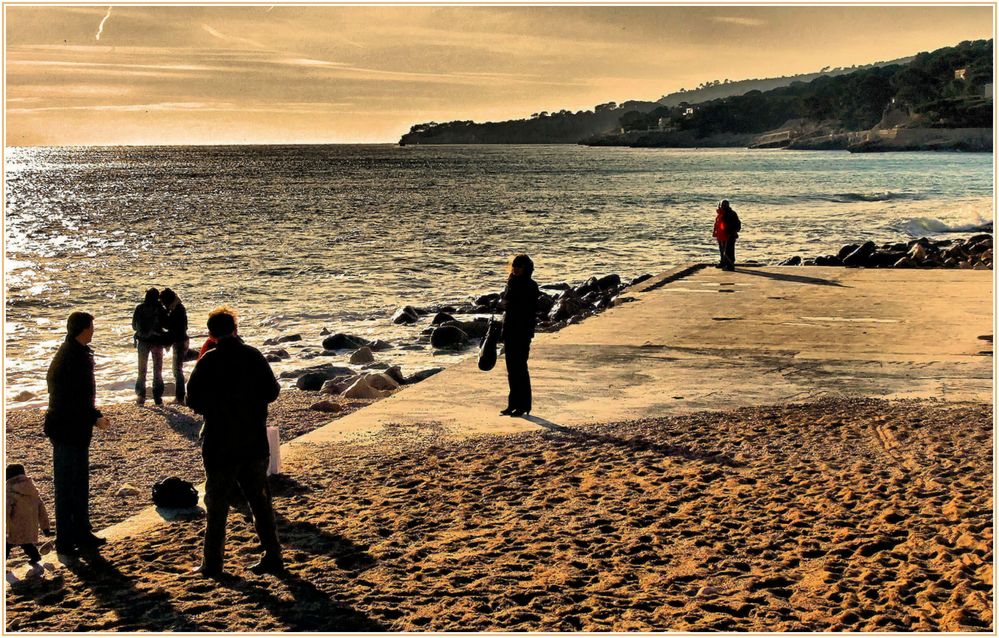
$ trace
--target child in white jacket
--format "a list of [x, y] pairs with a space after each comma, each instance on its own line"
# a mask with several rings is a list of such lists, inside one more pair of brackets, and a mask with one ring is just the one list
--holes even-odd
[[6, 558], [9, 559], [13, 546], [18, 545], [25, 551], [31, 563], [36, 564], [42, 559], [37, 546], [39, 528], [47, 536], [51, 536], [50, 523], [46, 509], [35, 486], [30, 478], [26, 475], [22, 464], [8, 464], [6, 471], [6, 519], [7, 523], [6, 534]]

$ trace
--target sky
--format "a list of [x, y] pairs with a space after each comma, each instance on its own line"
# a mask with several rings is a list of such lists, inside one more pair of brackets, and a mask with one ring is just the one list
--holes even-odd
[[992, 6], [691, 7], [503, 6], [23, 6], [5, 5], [6, 145], [317, 143], [395, 142], [415, 123], [456, 120], [492, 121], [527, 117], [539, 111], [592, 109], [597, 104], [631, 99], [654, 100], [670, 92], [712, 80], [773, 77], [898, 58], [993, 35]]

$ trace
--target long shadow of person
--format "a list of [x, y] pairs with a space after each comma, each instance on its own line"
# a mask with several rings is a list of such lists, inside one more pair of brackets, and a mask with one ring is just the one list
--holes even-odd
[[164, 631], [203, 631], [197, 623], [175, 608], [171, 602], [169, 594], [164, 590], [147, 590], [136, 587], [132, 579], [124, 574], [107, 559], [95, 552], [78, 559], [64, 561], [65, 567], [75, 575], [83, 585], [90, 589], [101, 604], [118, 615], [119, 621], [114, 627], [114, 631], [134, 631], [141, 630]]
[[193, 442], [197, 442], [199, 437], [200, 430], [203, 423], [202, 418], [183, 411], [173, 406], [165, 406], [156, 408], [166, 419], [169, 426], [176, 432]]
[[831, 280], [801, 275], [796, 275], [753, 270], [742, 267], [736, 267], [733, 272], [743, 274], [768, 278], [780, 281], [795, 283], [815, 285], [841, 287], [850, 287]]
[[698, 460], [729, 467], [740, 467], [744, 465], [727, 455], [715, 450], [700, 450], [690, 447], [659, 444], [642, 438], [626, 438], [590, 432], [557, 424], [538, 416], [530, 415], [523, 418], [557, 434], [563, 438], [583, 442], [611, 445], [628, 448], [637, 451], [649, 451], [667, 457], [676, 457], [692, 460]]
[[293, 600], [288, 600], [277, 595], [273, 587], [262, 581], [242, 581], [231, 586], [251, 597], [262, 605], [280, 622], [286, 625], [288, 631], [299, 632], [307, 631], [344, 632], [370, 632], [387, 630], [383, 625], [347, 604], [339, 602], [307, 580], [288, 570], [278, 578], [287, 589]]

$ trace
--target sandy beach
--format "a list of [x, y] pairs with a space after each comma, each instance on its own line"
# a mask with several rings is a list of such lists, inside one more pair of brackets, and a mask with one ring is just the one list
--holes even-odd
[[8, 631], [171, 630], [291, 631], [406, 630], [600, 631], [711, 630], [990, 631], [992, 586], [991, 405], [916, 401], [842, 400], [566, 428], [552, 425], [531, 433], [453, 441], [436, 424], [387, 430], [367, 444], [322, 444], [274, 482], [276, 507], [290, 575], [284, 579], [254, 576], [245, 569], [256, 553], [253, 531], [238, 514], [231, 517], [227, 568], [231, 576], [218, 585], [187, 573], [198, 562], [203, 521], [178, 521], [147, 536], [109, 545], [98, 559], [84, 560], [8, 587]]

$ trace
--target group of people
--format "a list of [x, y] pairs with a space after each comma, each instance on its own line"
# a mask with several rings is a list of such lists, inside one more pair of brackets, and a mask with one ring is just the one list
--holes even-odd
[[135, 385], [136, 401], [138, 405], [144, 405], [147, 395], [146, 381], [149, 358], [152, 357], [153, 377], [153, 400], [156, 405], [161, 405], [165, 386], [162, 371], [165, 350], [172, 350], [176, 403], [183, 404], [185, 400], [185, 381], [183, 368], [189, 347], [187, 310], [177, 294], [168, 287], [161, 291], [151, 288], [146, 291], [143, 302], [136, 307], [133, 314], [132, 325], [138, 358], [138, 377]]
[[[202, 564], [195, 571], [215, 579], [223, 573], [225, 528], [230, 505], [241, 495], [248, 502], [263, 551], [260, 561], [249, 569], [256, 573], [283, 573], [284, 566], [266, 474], [269, 457], [266, 424], [269, 404], [277, 399], [281, 389], [265, 357], [238, 337], [236, 312], [225, 306], [210, 312], [207, 324], [209, 335], [184, 390], [183, 363], [189, 346], [187, 312], [174, 291], [150, 288], [132, 316], [140, 371], [136, 385], [137, 403], [144, 403], [147, 361], [153, 355], [153, 397], [156, 404], [163, 402], [162, 360], [165, 347], [173, 350], [177, 400], [205, 417], [200, 443], [206, 476], [205, 501], [207, 517]], [[53, 477], [55, 501], [55, 548], [59, 554], [74, 555], [100, 547], [106, 541], [94, 534], [89, 518], [89, 448], [94, 428], [109, 428], [109, 420], [97, 409], [93, 352], [89, 346], [95, 331], [93, 315], [76, 311], [68, 317], [66, 337], [53, 358], [47, 376], [49, 403], [43, 428], [53, 447]], [[528, 359], [535, 331], [540, 289], [533, 279], [534, 263], [527, 254], [518, 254], [509, 261], [507, 282], [500, 301], [504, 313], [502, 335], [509, 384], [508, 405], [499, 414], [515, 417], [529, 415], [533, 405]], [[38, 561], [37, 533], [51, 534], [47, 513], [32, 482], [20, 464], [7, 466], [7, 556], [14, 545], [22, 546], [32, 562]], [[726, 200], [719, 206], [713, 234], [718, 241], [722, 268], [734, 269], [734, 244], [742, 225]]]

